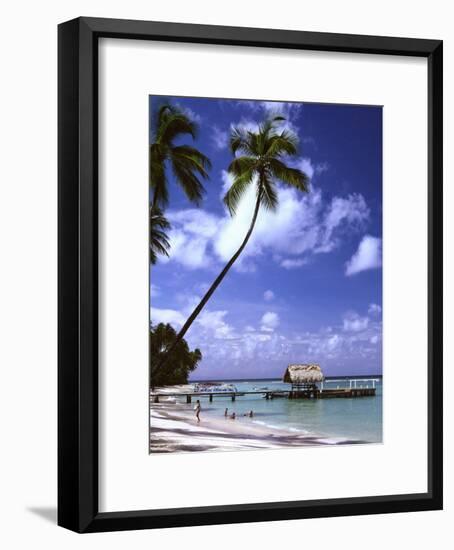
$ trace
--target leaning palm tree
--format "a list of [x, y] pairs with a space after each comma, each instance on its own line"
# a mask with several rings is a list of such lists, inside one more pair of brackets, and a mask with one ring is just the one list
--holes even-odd
[[249, 228], [240, 246], [228, 262], [182, 327], [173, 343], [168, 349], [162, 361], [161, 366], [165, 363], [210, 298], [247, 245], [255, 226], [260, 208], [275, 211], [278, 205], [277, 182], [281, 182], [302, 192], [307, 192], [309, 180], [307, 175], [301, 170], [289, 166], [284, 162], [288, 157], [296, 155], [298, 140], [295, 134], [286, 130], [279, 131], [277, 127], [279, 122], [285, 120], [283, 117], [275, 117], [261, 124], [257, 132], [245, 131], [241, 129], [233, 129], [231, 133], [230, 142], [231, 153], [235, 156], [228, 169], [229, 173], [233, 176], [233, 183], [224, 198], [224, 202], [233, 216], [241, 199], [252, 184], [256, 190], [256, 197], [254, 210]]
[[150, 208], [149, 227], [149, 260], [152, 265], [156, 264], [158, 254], [162, 255], [169, 256], [170, 244], [165, 230], [170, 229], [170, 224], [158, 207], [152, 208]]
[[196, 148], [186, 144], [180, 145], [175, 144], [181, 137], [190, 135], [194, 140], [197, 134], [197, 125], [189, 116], [176, 107], [169, 104], [163, 104], [156, 113], [156, 122], [152, 131], [152, 141], [149, 152], [149, 166], [150, 186], [152, 190], [151, 206], [153, 210], [157, 207], [164, 208], [168, 205], [168, 167], [172, 170], [175, 179], [191, 202], [199, 204], [205, 191], [201, 179], [206, 179], [208, 175], [207, 171], [211, 166], [210, 160]]

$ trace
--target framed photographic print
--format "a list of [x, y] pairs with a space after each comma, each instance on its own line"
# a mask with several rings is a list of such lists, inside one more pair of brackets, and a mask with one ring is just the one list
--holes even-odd
[[103, 531], [442, 509], [442, 41], [106, 19], [80, 18], [59, 25], [59, 525], [80, 532]]

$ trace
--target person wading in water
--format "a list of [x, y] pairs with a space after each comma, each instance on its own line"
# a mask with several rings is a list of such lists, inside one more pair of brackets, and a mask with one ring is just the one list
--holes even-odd
[[198, 424], [200, 421], [200, 415], [201, 407], [200, 400], [197, 400], [195, 407], [194, 406], [195, 413], [197, 420]]

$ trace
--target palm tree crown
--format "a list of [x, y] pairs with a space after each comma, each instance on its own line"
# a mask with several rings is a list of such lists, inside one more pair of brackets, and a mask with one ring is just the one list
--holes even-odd
[[234, 214], [240, 200], [250, 185], [255, 183], [257, 190], [257, 205], [270, 210], [275, 210], [278, 203], [276, 182], [280, 181], [303, 192], [308, 192], [308, 176], [302, 171], [284, 164], [285, 158], [296, 154], [298, 141], [296, 135], [286, 130], [279, 131], [276, 127], [278, 122], [282, 121], [284, 117], [276, 117], [261, 124], [257, 132], [247, 131], [235, 128], [231, 131], [230, 145], [231, 151], [236, 157], [231, 163], [228, 170], [234, 179], [232, 184], [224, 198], [224, 202], [229, 209], [230, 213]]
[[195, 148], [189, 145], [177, 145], [175, 142], [184, 135], [189, 135], [195, 138], [197, 134], [197, 125], [188, 115], [170, 104], [165, 104], [158, 109], [156, 116], [156, 121], [152, 134], [152, 142], [150, 146], [149, 163], [150, 185], [152, 189], [152, 208], [157, 206], [164, 208], [168, 203], [168, 194], [167, 167], [171, 167], [174, 177], [183, 190], [189, 200], [195, 204], [199, 204], [205, 191], [200, 179], [206, 179], [208, 175], [207, 171], [211, 166], [210, 159]]

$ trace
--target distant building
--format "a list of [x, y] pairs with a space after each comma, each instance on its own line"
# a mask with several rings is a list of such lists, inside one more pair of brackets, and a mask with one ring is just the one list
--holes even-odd
[[317, 383], [323, 382], [324, 378], [323, 372], [318, 364], [294, 364], [288, 366], [284, 374], [283, 381], [292, 384], [292, 390], [306, 390], [315, 388]]

